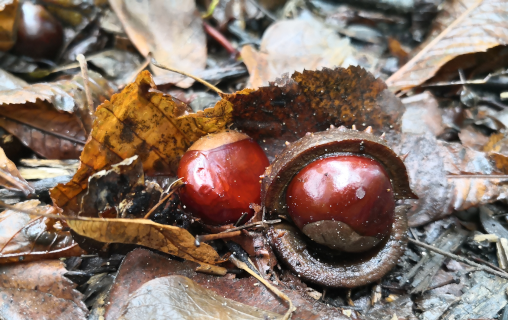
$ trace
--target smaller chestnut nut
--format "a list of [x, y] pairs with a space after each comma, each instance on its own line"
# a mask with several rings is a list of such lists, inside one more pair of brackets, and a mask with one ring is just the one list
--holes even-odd
[[327, 131], [310, 134], [288, 145], [266, 170], [262, 185], [261, 199], [270, 219], [284, 214], [295, 226], [285, 223], [272, 226], [266, 231], [269, 241], [282, 262], [303, 279], [326, 287], [356, 287], [378, 280], [390, 270], [404, 252], [406, 243], [407, 221], [406, 213], [408, 206], [395, 204], [397, 199], [418, 198], [412, 192], [404, 163], [383, 140], [371, 134], [371, 128], [361, 131], [332, 127]]
[[27, 1], [22, 4], [20, 12], [20, 18], [18, 24], [17, 39], [13, 49], [15, 53], [35, 59], [54, 59], [59, 52], [63, 44], [64, 38], [63, 29], [59, 21], [54, 18], [43, 6], [33, 4]]
[[254, 209], [250, 208], [251, 203], [260, 203], [260, 177], [269, 163], [268, 159], [262, 149], [255, 141], [245, 134], [235, 131], [230, 130], [208, 135], [201, 138], [193, 144], [183, 156], [178, 167], [178, 177], [182, 178], [185, 184], [180, 193], [181, 202], [195, 217], [200, 218], [205, 224], [214, 225], [222, 225], [236, 222], [244, 213], [248, 213], [247, 218], [252, 217]]

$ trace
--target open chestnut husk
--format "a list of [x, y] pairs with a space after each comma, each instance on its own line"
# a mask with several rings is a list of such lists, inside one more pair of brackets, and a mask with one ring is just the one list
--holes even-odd
[[344, 127], [336, 128], [332, 126], [329, 130], [317, 133], [310, 133], [296, 142], [289, 144], [267, 169], [262, 183], [261, 200], [271, 218], [283, 216], [294, 223], [283, 223], [267, 229], [267, 236], [277, 255], [291, 270], [304, 280], [328, 287], [356, 287], [378, 280], [394, 267], [406, 247], [407, 218], [406, 213], [408, 206], [396, 205], [397, 200], [418, 197], [412, 192], [404, 163], [382, 139], [373, 135], [369, 127], [365, 131], [349, 130]]

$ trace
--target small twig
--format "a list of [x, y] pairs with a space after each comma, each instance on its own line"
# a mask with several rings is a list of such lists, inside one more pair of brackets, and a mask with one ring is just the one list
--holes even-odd
[[203, 26], [206, 33], [215, 40], [229, 53], [236, 58], [236, 57], [240, 56], [238, 51], [225, 36], [216, 29], [207, 23], [203, 21]]
[[242, 215], [237, 221], [234, 225], [234, 227], [240, 226], [239, 225], [248, 214], [247, 212], [244, 212]]
[[260, 4], [255, 0], [247, 0], [252, 4], [260, 11], [273, 21], [275, 22], [278, 20], [276, 16], [274, 15]]
[[498, 267], [493, 264], [478, 257], [472, 256], [474, 255], [469, 255], [469, 258], [480, 263], [487, 265], [496, 270], [501, 272], [505, 272], [504, 270]]
[[219, 234], [226, 233], [227, 233], [240, 230], [253, 227], [261, 227], [265, 225], [266, 224], [270, 225], [271, 224], [276, 224], [281, 222], [281, 219], [274, 219], [276, 220], [271, 220], [255, 222], [241, 226], [228, 229], [219, 233]]
[[488, 272], [499, 276], [503, 278], [508, 279], [508, 273], [498, 271], [490, 267], [483, 265], [479, 264], [464, 257], [453, 254], [442, 250], [422, 242], [408, 238], [409, 242], [410, 242], [434, 252], [450, 258], [455, 260], [461, 262], [468, 264], [479, 269], [480, 270]]
[[284, 300], [289, 303], [289, 308], [285, 315], [281, 319], [286, 320], [290, 319], [292, 312], [296, 310], [290, 298], [285, 294], [275, 287], [274, 286], [248, 267], [246, 263], [243, 262], [236, 258], [234, 254], [229, 257], [229, 259], [236, 267], [241, 269], [247, 272], [254, 277], [268, 288], [273, 292], [280, 298]]
[[351, 297], [352, 293], [352, 289], [347, 289], [346, 299], [349, 306], [354, 307], [355, 305]]
[[200, 235], [196, 236], [195, 240], [195, 244], [198, 248], [200, 246], [201, 242], [205, 242], [214, 240], [230, 238], [241, 234], [240, 230], [237, 231], [225, 233], [210, 234], [204, 235]]
[[76, 59], [79, 63], [83, 80], [83, 85], [84, 85], [88, 108], [91, 118], [93, 119], [96, 117], [94, 116], [95, 110], [94, 105], [92, 97], [89, 86], [89, 79], [87, 66], [87, 62], [85, 56], [82, 54], [78, 54], [76, 58]]
[[433, 286], [428, 287], [424, 292], [428, 291], [445, 286], [446, 285], [452, 284], [456, 284], [460, 283], [460, 279], [451, 279], [444, 281]]
[[149, 219], [151, 216], [158, 208], [161, 204], [168, 200], [171, 195], [181, 187], [184, 185], [184, 184], [180, 178], [172, 183], [168, 189], [169, 192], [169, 189], [174, 188], [170, 192], [153, 207], [144, 217], [144, 219]]
[[210, 83], [196, 76], [190, 74], [181, 70], [180, 70], [163, 65], [159, 63], [152, 57], [151, 58], [151, 62], [153, 65], [162, 69], [178, 73], [191, 78], [201, 83], [217, 93], [223, 93], [220, 89], [214, 86]]
[[395, 291], [406, 291], [406, 289], [402, 287], [398, 286], [386, 285], [381, 285], [382, 287], [383, 288]]

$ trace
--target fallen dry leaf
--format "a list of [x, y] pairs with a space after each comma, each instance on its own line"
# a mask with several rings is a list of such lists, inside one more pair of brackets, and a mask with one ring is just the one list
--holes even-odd
[[[89, 132], [92, 124], [87, 107], [84, 87], [80, 76], [76, 76], [71, 80], [64, 80], [51, 83], [40, 83], [17, 89], [0, 91], [0, 126], [21, 140], [24, 144], [43, 157], [54, 159], [74, 159], [78, 158], [86, 139], [86, 132]], [[98, 74], [90, 72], [90, 87], [94, 101], [96, 105], [109, 98], [116, 88]]]
[[[206, 37], [203, 29], [201, 17], [197, 15], [195, 1], [161, 0], [152, 1], [142, 0], [111, 0], [109, 3], [122, 23], [127, 34], [132, 42], [143, 56], [147, 56], [150, 51], [156, 60], [161, 64], [193, 74], [204, 69], [206, 65], [207, 54]], [[154, 67], [152, 70], [155, 75], [165, 74], [169, 72]]]
[[418, 135], [406, 133], [395, 139], [390, 138], [389, 142], [393, 149], [400, 155], [407, 155], [404, 161], [410, 178], [411, 188], [419, 196], [419, 201], [405, 200], [414, 205], [408, 213], [408, 222], [411, 227], [419, 226], [444, 217], [455, 211], [465, 210], [471, 207], [502, 200], [508, 198], [508, 176], [496, 168], [496, 164], [486, 153], [467, 148], [458, 143], [449, 143], [438, 140], [431, 134]]
[[245, 132], [259, 143], [271, 159], [284, 148], [286, 141], [292, 142], [302, 137], [308, 132], [314, 132], [326, 130], [330, 125], [351, 127], [354, 123], [359, 129], [364, 129], [368, 126], [372, 126], [376, 135], [387, 131], [400, 129], [400, 119], [404, 111], [404, 107], [399, 99], [392, 94], [381, 79], [377, 79], [363, 68], [351, 66], [347, 68], [325, 69], [318, 71], [306, 71], [302, 73], [296, 72], [290, 78], [286, 76], [272, 83], [266, 87], [261, 87], [257, 90], [247, 89], [231, 94], [221, 94], [222, 99], [216, 105], [232, 106], [234, 127]]
[[35, 190], [20, 174], [14, 163], [7, 158], [3, 149], [0, 146], [0, 185], [8, 189], [21, 191], [27, 196], [35, 191]]
[[439, 107], [439, 103], [432, 93], [426, 91], [423, 93], [402, 99], [402, 102], [406, 109], [402, 117], [402, 132], [420, 134], [431, 133], [435, 136], [438, 136], [444, 132], [446, 128], [442, 118], [443, 111]]
[[[150, 280], [171, 275], [181, 275], [189, 278], [203, 287], [211, 290], [225, 298], [237, 301], [253, 307], [271, 311], [280, 314], [284, 314], [289, 306], [280, 300], [268, 289], [263, 285], [258, 285], [259, 281], [252, 277], [245, 277], [232, 279], [225, 277], [220, 277], [194, 272], [196, 263], [189, 261], [180, 262], [163, 256], [145, 249], [139, 248], [130, 252], [123, 262], [110, 293], [110, 298], [104, 318], [108, 320], [117, 320], [130, 295], [140, 288], [143, 284]], [[307, 286], [295, 277], [290, 280], [288, 285], [280, 281], [278, 286], [293, 302], [297, 309], [292, 316], [291, 320], [354, 320], [359, 319], [353, 314], [350, 318], [343, 314], [341, 310], [323, 303], [318, 303], [304, 293], [302, 289]]]
[[81, 163], [80, 167], [70, 182], [64, 185], [60, 184], [51, 190], [51, 196], [55, 205], [63, 209], [65, 214], [72, 216], [78, 214], [82, 196], [88, 185], [88, 178], [95, 172], [108, 168], [112, 165], [137, 154], [142, 161], [145, 174], [153, 176], [160, 175], [175, 175], [179, 160], [188, 147], [201, 136], [225, 129], [231, 118], [231, 105], [222, 104], [194, 114], [188, 106], [157, 90], [149, 71], [144, 71], [138, 75], [137, 81], [127, 86], [121, 93], [113, 95], [110, 101], [105, 102], [96, 110], [96, 117], [91, 134], [80, 157]]
[[[485, 51], [496, 46], [508, 44], [508, 7], [505, 0], [456, 0], [447, 2], [447, 6], [436, 19], [436, 23], [446, 27], [438, 36], [424, 44], [421, 49], [413, 58], [386, 81], [387, 85], [394, 91], [410, 89], [423, 83], [430, 78], [447, 62], [460, 55]], [[452, 23], [449, 19], [450, 15], [456, 18]]]
[[[0, 263], [38, 260], [74, 256], [79, 255], [83, 253], [68, 231], [64, 231], [57, 229], [55, 220], [34, 215], [30, 215], [16, 211], [10, 210], [5, 210], [0, 215]], [[36, 200], [31, 200], [15, 204], [16, 209], [30, 210], [41, 213], [52, 213], [54, 209], [50, 206], [38, 206], [40, 202]]]
[[136, 244], [154, 249], [192, 261], [199, 262], [203, 262], [207, 264], [217, 264], [219, 261], [218, 253], [210, 246], [203, 242], [198, 248], [195, 244], [195, 238], [185, 229], [173, 226], [159, 224], [147, 219], [122, 219], [118, 218], [112, 219], [90, 218], [86, 218], [86, 220], [68, 220], [67, 223], [77, 234], [105, 243], [113, 243]]
[[82, 301], [83, 295], [75, 289], [77, 285], [63, 276], [67, 271], [63, 262], [56, 260], [47, 260], [43, 261], [4, 265], [0, 266], [0, 318], [7, 319], [85, 319], [88, 311], [85, 305]]
[[282, 319], [281, 315], [250, 306], [227, 298], [201, 286], [190, 279], [186, 277], [177, 275], [153, 279], [145, 283], [130, 296], [119, 319], [126, 320], [131, 320], [155, 319], [167, 317], [171, 317], [177, 319], [222, 319], [226, 320], [241, 319], [249, 320], [262, 319]]
[[354, 62], [352, 58], [354, 51], [348, 38], [341, 38], [334, 30], [327, 27], [322, 23], [313, 19], [299, 20], [285, 20], [274, 23], [264, 32], [259, 52], [249, 45], [242, 47], [241, 55], [249, 71], [250, 77], [248, 87], [255, 88], [267, 85], [271, 81], [281, 76], [285, 73], [291, 73], [296, 71], [315, 70], [325, 67], [331, 68], [338, 66], [346, 67]]
[[[480, 151], [490, 151], [483, 148], [489, 143], [489, 137], [485, 135], [478, 130], [472, 125], [468, 125], [460, 130], [458, 134], [460, 140], [463, 145], [472, 149]], [[500, 169], [502, 168], [497, 168]]]
[[0, 91], [13, 89], [17, 89], [22, 88], [28, 86], [28, 83], [21, 79], [2, 69], [0, 69]]

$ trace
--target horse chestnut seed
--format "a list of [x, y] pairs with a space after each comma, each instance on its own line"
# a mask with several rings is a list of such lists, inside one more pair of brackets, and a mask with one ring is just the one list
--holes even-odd
[[21, 12], [18, 27], [16, 44], [13, 49], [15, 53], [36, 59], [54, 59], [59, 52], [63, 44], [64, 38], [63, 29], [59, 21], [54, 18], [42, 5], [35, 5], [30, 2], [24, 2], [21, 8]]
[[[289, 215], [298, 227], [317, 242], [342, 251], [357, 252], [369, 250], [389, 234], [394, 219], [395, 201], [389, 176], [383, 166], [377, 161], [369, 157], [357, 155], [336, 155], [317, 160], [307, 165], [292, 179], [287, 188], [286, 195], [286, 201]], [[324, 223], [334, 226], [333, 233], [314, 232], [313, 228], [319, 230]]]
[[186, 185], [181, 189], [180, 197], [182, 204], [196, 217], [201, 218], [204, 223], [212, 225], [222, 225], [236, 222], [244, 213], [248, 213], [248, 219], [253, 215], [253, 211], [250, 207], [250, 203], [260, 203], [260, 178], [269, 164], [268, 158], [258, 144], [248, 136], [242, 133], [234, 131], [225, 131], [220, 133], [210, 134], [201, 138], [192, 145], [181, 159], [178, 170], [178, 177], [182, 178]]

